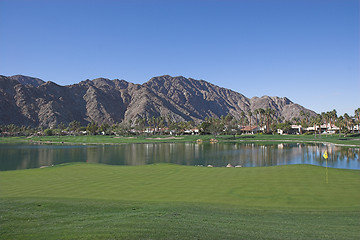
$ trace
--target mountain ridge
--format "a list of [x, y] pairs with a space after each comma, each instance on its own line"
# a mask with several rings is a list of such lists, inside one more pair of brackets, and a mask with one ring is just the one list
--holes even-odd
[[154, 77], [141, 85], [118, 79], [97, 78], [92, 80], [88, 79], [75, 84], [62, 86], [50, 81], [46, 82], [41, 79], [19, 75], [8, 77], [0, 75], [0, 124], [10, 124], [52, 127], [60, 123], [67, 124], [75, 119], [84, 125], [92, 121], [111, 124], [121, 122], [134, 122], [138, 118], [146, 118], [163, 116], [174, 121], [190, 121], [199, 122], [208, 117], [218, 117], [232, 114], [236, 119], [240, 119], [242, 111], [246, 112], [261, 108], [270, 108], [275, 110], [275, 116], [290, 119], [294, 117], [300, 117], [300, 110], [312, 116], [317, 113], [295, 103], [286, 97], [266, 96], [248, 98], [242, 94], [229, 89], [220, 87], [204, 80], [197, 80], [180, 76], [174, 77], [167, 75]]

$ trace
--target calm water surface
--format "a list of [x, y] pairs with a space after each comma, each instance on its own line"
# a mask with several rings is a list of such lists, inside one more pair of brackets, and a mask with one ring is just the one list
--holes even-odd
[[133, 144], [111, 145], [44, 145], [0, 144], [0, 171], [33, 168], [38, 168], [42, 166], [48, 166], [72, 162], [84, 162], [99, 163], [115, 165], [141, 165], [157, 163], [172, 163], [184, 165], [200, 165], [207, 166], [209, 163], [215, 167], [224, 167], [229, 163], [233, 165], [240, 165], [244, 167], [269, 166], [295, 164], [309, 164], [325, 166], [325, 159], [321, 157], [326, 149], [329, 155], [327, 166], [335, 168], [360, 169], [359, 148], [348, 148], [322, 144], [279, 144], [269, 145], [220, 143], [216, 144], [205, 143], [201, 144], [191, 143], [155, 143], [151, 144]]

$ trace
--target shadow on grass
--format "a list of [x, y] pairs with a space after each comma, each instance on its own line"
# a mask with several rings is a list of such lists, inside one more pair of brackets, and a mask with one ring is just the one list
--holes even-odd
[[350, 134], [347, 136], [352, 138], [353, 137], [360, 137], [360, 133], [356, 133], [354, 134]]

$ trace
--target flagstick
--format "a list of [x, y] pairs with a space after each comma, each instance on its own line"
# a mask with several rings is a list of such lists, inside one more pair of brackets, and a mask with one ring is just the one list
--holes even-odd
[[327, 158], [326, 160], [326, 184], [328, 184], [328, 173], [327, 162]]
[[327, 163], [328, 155], [326, 150], [323, 155], [324, 159], [325, 157], [326, 163], [326, 184], [328, 184], [328, 172]]

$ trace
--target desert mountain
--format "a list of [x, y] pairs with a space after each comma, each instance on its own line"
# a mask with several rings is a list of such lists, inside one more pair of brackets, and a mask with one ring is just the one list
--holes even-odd
[[51, 82], [45, 82], [36, 78], [17, 75], [12, 77], [0, 76], [0, 124], [12, 124], [50, 127], [62, 123], [67, 124], [75, 119], [84, 125], [92, 121], [111, 124], [124, 121], [135, 120], [139, 118], [145, 118], [161, 116], [170, 118], [174, 121], [193, 121], [198, 122], [208, 117], [219, 117], [223, 115], [231, 114], [239, 120], [241, 112], [253, 111], [258, 108], [274, 108], [277, 117], [283, 117], [287, 119], [300, 116], [300, 111], [308, 112], [311, 116], [316, 113], [295, 103], [286, 98], [264, 96], [260, 98], [254, 97], [250, 99], [237, 92], [217, 86], [205, 81], [182, 77], [161, 76], [153, 78], [143, 84], [134, 84], [124, 80], [99, 78], [92, 80], [86, 80], [76, 84], [65, 86], [61, 86]]

